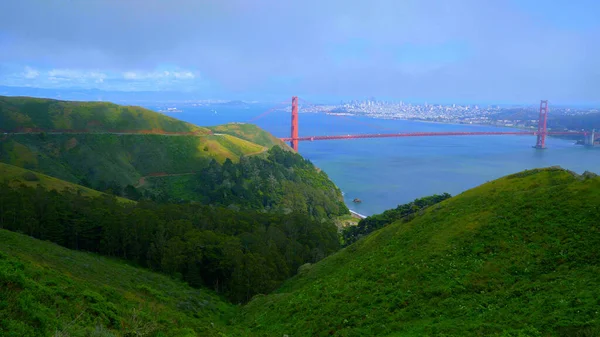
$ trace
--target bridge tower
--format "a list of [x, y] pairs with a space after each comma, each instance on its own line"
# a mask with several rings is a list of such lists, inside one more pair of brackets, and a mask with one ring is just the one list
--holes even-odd
[[595, 131], [593, 128], [590, 133], [588, 133], [586, 132], [584, 136], [584, 145], [593, 147], [595, 144]]
[[290, 138], [291, 138], [290, 144], [294, 151], [298, 152], [298, 97], [293, 95], [292, 99], [292, 103], [291, 130], [291, 134]]
[[540, 108], [538, 125], [537, 136], [537, 140], [535, 148], [540, 149], [545, 149], [545, 143], [547, 132], [547, 124], [548, 104], [548, 100], [540, 100]]

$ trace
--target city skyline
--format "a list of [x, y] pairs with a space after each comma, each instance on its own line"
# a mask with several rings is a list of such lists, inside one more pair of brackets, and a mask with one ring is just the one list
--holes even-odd
[[[282, 96], [277, 99], [259, 99], [255, 97], [243, 98], [225, 95], [205, 96], [198, 93], [190, 93], [170, 91], [105, 91], [97, 89], [69, 89], [59, 88], [55, 89], [28, 87], [13, 87], [0, 85], [0, 96], [29, 96], [62, 100], [85, 101], [107, 101], [126, 104], [139, 102], [156, 103], [169, 103], [212, 102], [224, 103], [234, 101], [240, 101], [253, 104], [277, 104], [289, 100], [291, 96]], [[461, 100], [419, 100], [398, 96], [400, 97], [376, 98], [377, 101], [391, 102], [396, 103], [403, 102], [409, 104], [422, 105], [426, 103], [433, 105], [478, 105], [482, 106], [495, 105], [504, 107], [513, 106], [524, 106], [535, 107], [539, 102], [538, 98], [520, 102], [510, 102], [498, 100], [478, 101], [465, 99]], [[564, 102], [548, 99], [551, 107], [564, 107], [594, 109], [600, 108], [600, 102]], [[364, 101], [374, 97], [357, 97], [332, 98], [310, 99], [311, 103], [318, 105], [335, 105], [341, 102]]]

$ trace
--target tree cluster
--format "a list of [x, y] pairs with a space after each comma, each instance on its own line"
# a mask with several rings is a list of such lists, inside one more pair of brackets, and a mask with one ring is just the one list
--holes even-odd
[[430, 206], [438, 203], [451, 197], [449, 193], [444, 193], [440, 195], [435, 194], [431, 196], [416, 199], [412, 202], [400, 205], [394, 209], [387, 210], [380, 214], [373, 215], [361, 220], [360, 221], [357, 226], [350, 226], [345, 228], [342, 233], [342, 238], [345, 246], [349, 245], [376, 230], [384, 227], [398, 220], [409, 220], [420, 211]]
[[[200, 170], [192, 181], [193, 190], [199, 202], [208, 205], [218, 205], [230, 207], [234, 209], [244, 209], [265, 210], [275, 212], [297, 212], [306, 214], [315, 219], [322, 219], [344, 214], [349, 212], [341, 197], [341, 193], [338, 189], [323, 171], [318, 171], [311, 162], [296, 153], [285, 151], [279, 147], [269, 149], [267, 159], [256, 156], [241, 157], [239, 163], [234, 163], [228, 159], [221, 165], [214, 160], [206, 167]], [[166, 185], [164, 191], [158, 190], [158, 195], [169, 195]]]
[[131, 203], [120, 201], [113, 196], [85, 197], [73, 191], [56, 192], [47, 190], [39, 186], [35, 188], [23, 186], [15, 188], [5, 182], [0, 184], [0, 228], [16, 231], [44, 240], [48, 240], [72, 249], [88, 251], [126, 259], [136, 264], [183, 279], [193, 286], [206, 286], [214, 289], [236, 302], [244, 302], [256, 294], [272, 291], [284, 280], [295, 274], [299, 266], [305, 263], [318, 261], [340, 248], [336, 227], [329, 221], [317, 221], [306, 214], [295, 212], [288, 214], [251, 211], [238, 211], [226, 208], [191, 203], [183, 204], [162, 204], [146, 201]]

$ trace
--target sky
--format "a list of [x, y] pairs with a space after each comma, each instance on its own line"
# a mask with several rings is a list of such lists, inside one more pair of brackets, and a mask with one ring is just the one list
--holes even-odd
[[167, 91], [188, 92], [199, 98], [224, 98], [280, 101], [294, 95], [314, 100], [362, 99], [368, 97], [398, 100], [459, 102], [474, 101], [527, 103], [546, 99], [560, 103], [600, 103], [600, 1], [591, 0], [288, 0], [4, 0], [0, 2], [0, 86], [8, 86], [61, 89], [97, 89], [109, 91]]

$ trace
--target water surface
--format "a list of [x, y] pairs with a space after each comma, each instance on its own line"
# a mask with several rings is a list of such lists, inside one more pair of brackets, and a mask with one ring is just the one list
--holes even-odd
[[[299, 152], [327, 173], [344, 193], [347, 205], [357, 212], [367, 215], [378, 213], [419, 197], [446, 192], [454, 195], [486, 182], [521, 170], [558, 165], [580, 173], [584, 171], [600, 172], [600, 148], [586, 148], [574, 145], [572, 141], [548, 138], [546, 150], [534, 150], [535, 136], [455, 136], [451, 137], [385, 138], [299, 142]], [[339, 117], [322, 114], [302, 113], [298, 116], [300, 136], [368, 133], [475, 131], [506, 131], [510, 129], [484, 126], [439, 124], [399, 120], [385, 120], [362, 117]], [[247, 122], [270, 107], [257, 106], [247, 109], [214, 107], [185, 108], [183, 112], [169, 115], [199, 125], [215, 125], [230, 122]], [[253, 122], [278, 137], [290, 137], [290, 114], [285, 112], [275, 112]], [[351, 201], [357, 197], [363, 201], [357, 205]]]

